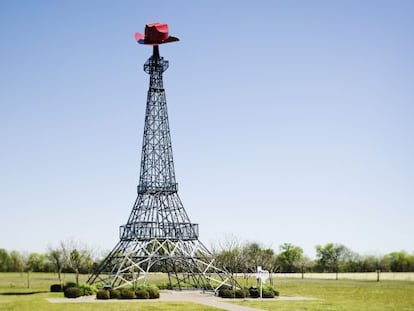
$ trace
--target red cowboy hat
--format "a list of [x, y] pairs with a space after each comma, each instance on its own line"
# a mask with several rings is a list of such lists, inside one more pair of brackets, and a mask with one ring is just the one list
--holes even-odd
[[139, 44], [153, 45], [157, 45], [170, 42], [179, 41], [179, 39], [173, 36], [169, 36], [168, 25], [165, 23], [161, 23], [155, 22], [157, 23], [146, 24], [145, 31], [145, 35], [140, 33], [135, 33], [135, 38]]

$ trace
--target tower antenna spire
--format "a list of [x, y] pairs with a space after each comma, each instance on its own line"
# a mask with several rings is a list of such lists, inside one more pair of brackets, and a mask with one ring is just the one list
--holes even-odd
[[159, 51], [159, 47], [158, 45], [154, 45], [153, 48], [153, 57], [157, 59], [161, 58], [160, 57]]

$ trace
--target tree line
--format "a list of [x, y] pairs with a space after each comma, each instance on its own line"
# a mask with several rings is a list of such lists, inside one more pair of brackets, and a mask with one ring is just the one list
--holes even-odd
[[[392, 252], [381, 256], [361, 255], [352, 251], [343, 244], [331, 243], [316, 246], [316, 259], [311, 259], [305, 255], [302, 248], [291, 243], [285, 243], [279, 246], [277, 251], [271, 248], [267, 248], [256, 242], [247, 242], [241, 243], [234, 239], [228, 239], [212, 249], [212, 255], [215, 260], [215, 266], [222, 267], [232, 273], [255, 273], [258, 266], [272, 273], [292, 273], [323, 272], [337, 273], [350, 272], [373, 272], [377, 271], [388, 272], [414, 272], [414, 253], [410, 254], [405, 251]], [[80, 273], [90, 274], [105, 256], [97, 258], [91, 248], [72, 241], [62, 242], [56, 247], [49, 247], [46, 253], [23, 253], [16, 251], [8, 251], [0, 248], [0, 272], [56, 272], [60, 281], [61, 274], [67, 272], [75, 273], [77, 280]]]
[[331, 243], [316, 246], [316, 259], [311, 259], [305, 255], [302, 248], [291, 243], [284, 243], [278, 247], [278, 252], [271, 248], [262, 247], [258, 242], [249, 242], [241, 243], [233, 239], [226, 242], [213, 250], [217, 266], [224, 266], [229, 272], [236, 273], [255, 273], [258, 265], [272, 273], [295, 273], [316, 272], [320, 273], [325, 272], [333, 273], [356, 272], [374, 272], [378, 271], [387, 272], [414, 272], [414, 253], [410, 254], [405, 251], [392, 252], [381, 256], [365, 255], [361, 255], [351, 250], [343, 244]]
[[90, 274], [97, 263], [95, 259], [93, 250], [85, 245], [70, 240], [65, 242], [62, 241], [58, 246], [53, 247], [49, 247], [47, 253], [39, 253], [35, 252], [31, 253], [23, 253], [16, 251], [12, 251], [8, 252], [4, 249], [0, 249], [0, 272], [54, 272], [58, 274], [58, 279], [62, 284], [62, 273], [75, 273], [76, 283], [79, 283], [79, 274]]

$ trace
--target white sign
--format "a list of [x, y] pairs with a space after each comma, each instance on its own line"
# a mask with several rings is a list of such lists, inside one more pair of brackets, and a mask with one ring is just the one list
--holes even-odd
[[270, 275], [269, 271], [264, 270], [263, 271], [261, 266], [257, 266], [257, 270], [256, 277], [262, 281], [263, 282], [267, 280], [270, 276]]
[[270, 275], [269, 271], [263, 270], [257, 271], [257, 275], [256, 273], [257, 278], [258, 278], [263, 282], [267, 280], [270, 276]]

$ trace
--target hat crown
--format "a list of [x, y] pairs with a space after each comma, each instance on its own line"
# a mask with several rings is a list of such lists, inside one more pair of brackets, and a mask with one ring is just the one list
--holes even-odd
[[165, 40], [169, 37], [169, 33], [168, 26], [166, 23], [153, 23], [151, 24], [147, 24], [145, 28], [145, 39], [150, 41], [161, 42]]

